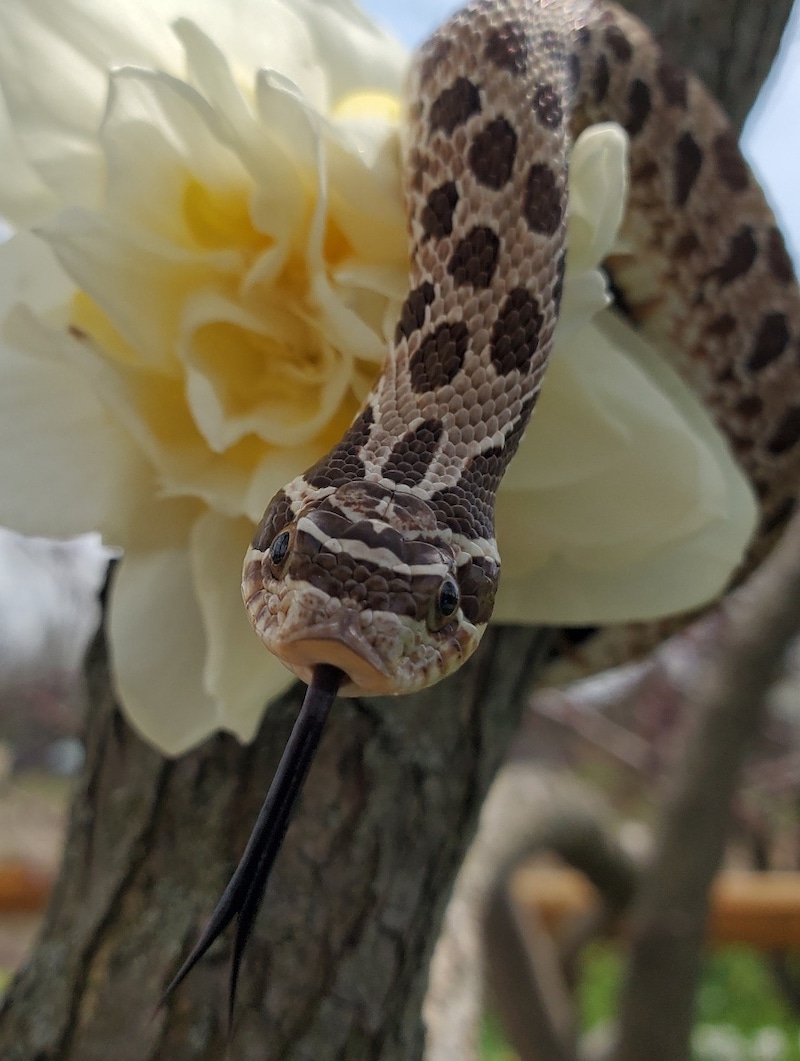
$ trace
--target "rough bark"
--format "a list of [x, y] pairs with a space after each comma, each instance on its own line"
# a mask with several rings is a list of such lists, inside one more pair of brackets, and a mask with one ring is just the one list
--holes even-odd
[[[474, 659], [443, 686], [403, 700], [338, 703], [276, 869], [246, 962], [230, 1056], [235, 1061], [362, 1059], [412, 1061], [423, 1054], [421, 1012], [429, 957], [452, 883], [474, 829], [479, 807], [517, 721], [523, 697], [547, 643], [547, 635], [526, 629], [492, 629]], [[62, 869], [36, 950], [7, 993], [0, 1016], [0, 1056], [16, 1061], [116, 1061], [212, 1061], [226, 1056], [225, 1005], [230, 940], [216, 946], [166, 1009], [153, 1014], [160, 992], [198, 932], [240, 854], [300, 702], [297, 688], [270, 707], [254, 744], [244, 749], [228, 736], [218, 736], [176, 762], [162, 758], [135, 735], [114, 704], [101, 636], [90, 656], [90, 709], [86, 727], [87, 761], [73, 804]], [[789, 3], [693, 2], [706, 27], [684, 17], [685, 1], [633, 6], [653, 9], [653, 23], [670, 30], [673, 51], [696, 63], [741, 120], [770, 61]]]
[[[417, 1059], [423, 1051], [421, 1013], [430, 954], [452, 882], [471, 837], [483, 797], [515, 727], [524, 694], [549, 638], [528, 629], [492, 629], [475, 658], [445, 685], [400, 700], [338, 701], [274, 874], [246, 963], [229, 1057], [242, 1061], [270, 1059]], [[0, 1056], [11, 1061], [106, 1061], [112, 1048], [116, 1061], [208, 1061], [226, 1056], [225, 1016], [230, 939], [216, 946], [164, 1011], [153, 1012], [161, 992], [210, 912], [241, 852], [300, 703], [299, 687], [271, 705], [254, 745], [244, 748], [222, 734], [177, 761], [165, 760], [136, 736], [113, 703], [102, 636], [91, 654], [86, 769], [73, 803], [62, 870], [36, 951], [9, 989], [0, 1020]]]
[[792, 7], [792, 0], [762, 3], [757, 0], [624, 0], [624, 5], [644, 21], [675, 58], [697, 74], [724, 105], [737, 126], [741, 127], [771, 67]]

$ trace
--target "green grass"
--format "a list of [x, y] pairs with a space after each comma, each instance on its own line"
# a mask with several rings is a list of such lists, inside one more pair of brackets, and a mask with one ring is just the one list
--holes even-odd
[[[698, 996], [698, 1010], [693, 1061], [800, 1061], [800, 1021], [790, 1011], [776, 989], [767, 966], [760, 955], [744, 946], [717, 949], [707, 960]], [[578, 999], [582, 1028], [586, 1031], [608, 1023], [613, 1019], [623, 966], [623, 957], [619, 950], [610, 945], [596, 944], [587, 949]], [[495, 1020], [489, 1015], [484, 1025], [483, 1044], [483, 1061], [508, 1061], [512, 1055]]]

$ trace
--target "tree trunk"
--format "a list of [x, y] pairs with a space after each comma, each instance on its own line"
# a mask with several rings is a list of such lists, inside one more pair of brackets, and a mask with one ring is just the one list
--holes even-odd
[[[550, 638], [529, 629], [491, 629], [475, 657], [445, 685], [402, 699], [337, 702], [279, 860], [245, 961], [230, 1056], [238, 1061], [284, 1058], [419, 1059], [424, 1039], [420, 1013], [427, 982], [427, 966], [451, 883], [471, 838], [482, 800], [516, 725], [525, 692]], [[62, 869], [34, 956], [12, 984], [0, 1020], [0, 1056], [11, 1061], [107, 1061], [111, 1047], [115, 1061], [191, 1061], [224, 1057], [230, 940], [215, 946], [165, 1009], [153, 1013], [165, 985], [204, 924], [241, 853], [299, 707], [303, 690], [299, 685], [269, 708], [254, 744], [244, 748], [222, 734], [177, 761], [165, 760], [136, 736], [113, 703], [102, 635], [90, 653], [86, 767], [73, 803]]]
[[[472, 661], [440, 687], [399, 700], [338, 701], [274, 873], [244, 966], [230, 1056], [237, 1061], [419, 1060], [424, 1046], [420, 1013], [430, 955], [453, 880], [471, 838], [481, 802], [517, 723], [524, 696], [550, 641], [546, 632], [494, 627]], [[86, 766], [74, 798], [63, 864], [36, 951], [11, 985], [0, 1014], [0, 1057], [15, 1061], [214, 1061], [225, 1057], [229, 938], [216, 945], [164, 1010], [153, 1013], [158, 997], [205, 922], [241, 853], [300, 704], [299, 687], [271, 705], [254, 743], [242, 749], [232, 737], [219, 735], [177, 761], [164, 759], [137, 737], [114, 704], [102, 635], [90, 651]], [[659, 27], [687, 27], [671, 50], [699, 63], [740, 120], [769, 64], [790, 3], [694, 0], [697, 17], [683, 15], [686, 0], [630, 5], [657, 11]]]

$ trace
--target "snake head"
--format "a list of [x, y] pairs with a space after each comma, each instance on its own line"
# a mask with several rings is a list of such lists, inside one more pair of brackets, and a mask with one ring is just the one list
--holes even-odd
[[476, 649], [491, 611], [499, 570], [497, 562], [482, 555], [473, 558], [454, 545], [452, 533], [438, 523], [429, 504], [412, 493], [363, 481], [347, 483], [309, 501], [292, 504], [284, 492], [273, 501], [244, 560], [242, 592], [250, 620], [265, 645], [295, 674], [308, 683], [315, 666], [328, 663], [346, 673], [340, 692], [344, 696], [399, 694], [424, 688], [455, 670]]

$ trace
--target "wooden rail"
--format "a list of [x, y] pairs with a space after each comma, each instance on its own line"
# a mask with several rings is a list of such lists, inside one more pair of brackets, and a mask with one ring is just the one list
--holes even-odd
[[[709, 944], [743, 943], [765, 951], [800, 948], [800, 873], [777, 871], [762, 873], [727, 869], [717, 879], [713, 888], [708, 936]], [[558, 935], [575, 919], [599, 908], [599, 896], [591, 884], [580, 874], [570, 869], [533, 866], [517, 870], [512, 882], [512, 895], [522, 910], [535, 911], [547, 930]]]

